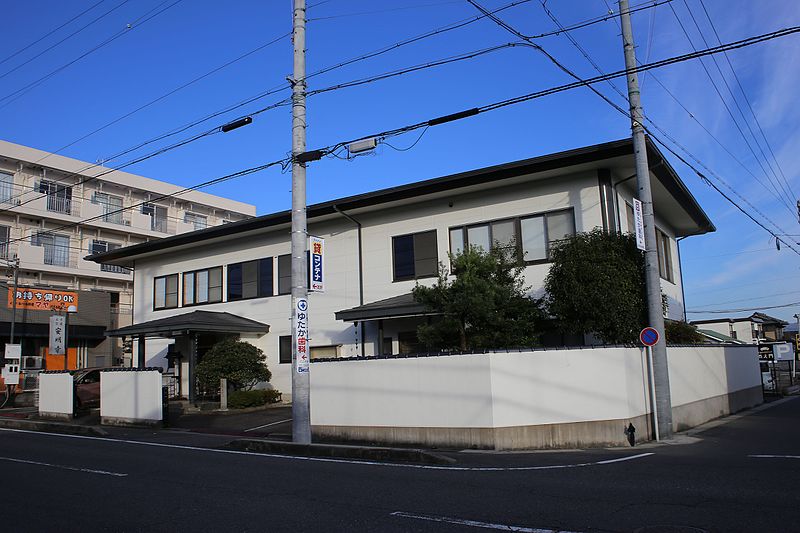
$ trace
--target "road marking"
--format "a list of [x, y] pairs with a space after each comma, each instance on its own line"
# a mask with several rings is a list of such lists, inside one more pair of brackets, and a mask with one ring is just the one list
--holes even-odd
[[129, 474], [98, 470], [67, 466], [65, 465], [59, 465], [35, 461], [4, 457], [0, 457], [0, 461], [4, 461], [48, 467], [66, 470], [97, 474], [114, 476], [115, 477], [125, 477]]
[[109, 442], [145, 446], [187, 450], [224, 454], [287, 459], [299, 461], [333, 463], [430, 470], [485, 472], [505, 472], [547, 470], [573, 468], [579, 468], [604, 465], [634, 460], [654, 455], [654, 452], [645, 453], [613, 459], [593, 462], [556, 465], [530, 466], [520, 467], [464, 467], [389, 463], [373, 461], [339, 459], [331, 458], [299, 456], [242, 451], [150, 442], [79, 435], [62, 434], [29, 430], [0, 428], [0, 432], [22, 433], [55, 437]]
[[534, 528], [482, 522], [471, 520], [438, 516], [418, 515], [397, 511], [390, 515], [406, 518], [461, 525], [473, 527], [523, 533], [571, 533], [564, 530], [558, 530], [539, 528]]
[[747, 457], [754, 458], [774, 458], [795, 459], [800, 459], [800, 455], [750, 455]]
[[276, 425], [281, 424], [292, 421], [292, 419], [285, 419], [287, 420], [283, 420], [266, 424], [248, 429], [244, 430], [244, 432], [248, 432], [253, 431], [267, 427]]

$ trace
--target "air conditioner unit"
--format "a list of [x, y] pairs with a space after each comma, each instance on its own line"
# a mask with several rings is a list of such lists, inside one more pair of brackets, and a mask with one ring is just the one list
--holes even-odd
[[43, 368], [43, 358], [38, 356], [22, 356], [22, 370], [38, 370]]

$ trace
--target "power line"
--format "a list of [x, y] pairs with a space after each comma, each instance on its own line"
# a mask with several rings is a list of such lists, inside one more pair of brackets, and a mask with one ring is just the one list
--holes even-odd
[[79, 18], [96, 7], [104, 2], [106, 0], [101, 0], [81, 12], [47, 33], [41, 37], [6, 57], [0, 61], [0, 65], [15, 57], [21, 53], [29, 49]]
[[767, 295], [753, 297], [740, 299], [730, 300], [719, 302], [710, 303], [702, 304], [706, 306], [711, 306], [722, 305], [731, 303], [746, 302], [754, 300], [773, 298], [777, 296], [783, 296], [791, 294], [796, 294], [800, 293], [800, 291], [793, 291], [784, 292]]
[[449, 4], [461, 3], [461, 0], [448, 0], [439, 2], [414, 5], [397, 7], [378, 10], [342, 14], [336, 15], [315, 17], [307, 19], [306, 22], [312, 22], [324, 20], [328, 20], [351, 17], [376, 14], [380, 14], [388, 12], [392, 12], [417, 9], [421, 8], [436, 7]]
[[[644, 119], [651, 124], [702, 166], [718, 180], [722, 183], [760, 215], [780, 231], [784, 231], [770, 219], [714, 172], [678, 142], [662, 128], [648, 117]], [[697, 173], [699, 177], [715, 189], [725, 198], [751, 219], [775, 237], [777, 241], [781, 241], [778, 235], [764, 226], [714, 185], [710, 183], [708, 179], [694, 167], [688, 164], [684, 159], [679, 158]], [[565, 34], [570, 41], [600, 74], [605, 75], [597, 64], [571, 35]], [[630, 118], [627, 112], [593, 87], [590, 87], [596, 94], [622, 114]], [[577, 75], [560, 64], [549, 54], [545, 53], [556, 65], [576, 79], [580, 79]], [[560, 23], [553, 13], [546, 7], [546, 2], [542, 2], [542, 6], [550, 18], [561, 28]], [[521, 35], [507, 24], [494, 17], [490, 17], [501, 26], [515, 34]], [[606, 82], [624, 99], [624, 94], [612, 83], [608, 81]], [[658, 140], [650, 129], [644, 128], [652, 137]], [[659, 140], [667, 149], [677, 156], [674, 151]], [[480, 9], [473, 0], [467, 0]], [[789, 245], [799, 256], [800, 252]]]
[[[592, 84], [626, 75], [629, 71], [625, 69], [612, 73], [567, 84], [503, 100], [482, 106], [443, 116], [437, 117], [421, 122], [367, 136], [361, 136], [351, 140], [339, 142], [324, 148], [301, 154], [305, 161], [312, 161], [326, 155], [331, 155], [340, 148], [358, 140], [374, 137], [384, 139], [425, 127], [430, 127], [467, 118], [473, 116], [579, 87], [586, 87]], [[729, 50], [736, 49], [800, 32], [800, 26], [784, 29], [744, 39], [723, 45], [658, 61], [638, 67], [636, 71], [645, 71]], [[66, 228], [74, 227], [87, 222], [138, 207], [143, 204], [177, 196], [187, 191], [194, 190], [262, 170], [279, 164], [285, 166], [293, 160], [290, 156], [267, 164], [217, 178], [181, 190], [174, 193], [166, 194], [153, 199], [62, 226], [44, 233], [49, 233]], [[16, 238], [5, 242], [8, 244], [25, 239]], [[665, 145], [674, 155], [681, 157]], [[693, 168], [690, 164], [681, 158], [683, 162]]]
[[183, 0], [175, 0], [165, 8], [159, 9], [170, 0], [165, 0], [157, 6], [127, 25], [126, 27], [87, 51], [83, 53], [76, 58], [57, 68], [46, 75], [13, 92], [8, 94], [4, 97], [0, 97], [0, 109], [4, 108], [21, 97], [28, 92], [70, 66], [98, 50], [113, 42], [127, 33], [146, 23], [182, 1]]
[[[737, 130], [747, 146], [756, 162], [760, 167], [772, 188], [771, 191], [761, 179], [756, 178], [760, 185], [772, 194], [785, 207], [793, 214], [791, 207], [784, 195], [775, 185], [770, 177], [769, 173], [758, 156], [750, 141], [742, 129], [733, 112], [723, 96], [721, 91], [710, 72], [703, 61], [701, 59], [700, 64], [706, 74], [720, 101], [733, 122]], [[670, 9], [693, 50], [697, 50], [688, 32], [673, 5], [670, 5]], [[738, 102], [734, 99], [734, 103], [738, 106]], [[725, 80], [723, 75], [723, 81], [727, 84]], [[701, 37], [705, 40], [701, 33]]]
[[[745, 91], [738, 75], [727, 53], [724, 53], [723, 55], [732, 73], [741, 93], [744, 98], [747, 105], [759, 131], [782, 177], [784, 182], [791, 193], [796, 196], [768, 140], [749, 99]], [[713, 32], [718, 42], [721, 43], [722, 41], [712, 20], [703, 0], [699, 0], [702, 8], [709, 22]]]
[[[282, 168], [291, 163], [291, 156], [258, 166], [252, 167], [205, 181], [192, 186], [186, 187], [172, 193], [165, 194], [143, 201], [95, 216], [91, 217], [75, 222], [64, 224], [52, 229], [47, 229], [37, 233], [40, 235], [53, 235], [62, 230], [78, 227], [82, 224], [141, 207], [142, 205], [167, 199], [176, 197], [191, 191], [207, 187], [265, 170], [272, 167], [280, 165]], [[27, 240], [27, 237], [20, 237], [7, 240], [0, 245], [6, 245]]]
[[51, 156], [59, 153], [64, 150], [129, 117], [161, 101], [186, 88], [264, 49], [290, 36], [292, 32], [288, 32], [271, 40], [226, 62], [201, 75], [196, 77], [189, 81], [182, 84], [136, 108], [124, 114], [94, 130], [48, 154], [34, 163], [37, 164]]
[[[133, 146], [103, 160], [107, 162], [159, 141], [183, 132], [202, 123], [261, 99], [267, 96], [289, 88], [290, 83], [282, 83], [256, 95], [216, 111]], [[484, 15], [477, 15], [429, 31], [347, 60], [321, 69], [306, 76], [305, 80], [343, 67], [358, 62], [375, 57], [421, 40], [428, 38], [466, 26], [484, 18]], [[533, 0], [515, 0], [492, 11], [492, 13], [501, 12]], [[65, 179], [102, 165], [97, 163], [88, 166], [61, 179]], [[324, 0], [308, 7], [309, 8], [324, 4], [332, 0]], [[81, 140], [81, 139], [59, 149], [56, 153]], [[269, 106], [256, 112], [260, 113], [275, 106]]]
[[757, 311], [768, 309], [775, 309], [800, 306], [800, 302], [792, 302], [792, 303], [770, 306], [766, 306], [751, 308], [728, 309], [722, 310], [687, 310], [687, 313], [698, 314], [702, 313], [713, 314], [724, 314], [744, 312]]
[[[697, 118], [659, 78], [656, 74], [650, 71], [650, 77], [675, 101], [700, 128], [710, 137], [746, 172], [753, 177], [756, 181], [760, 181], [759, 177], [747, 166], [716, 136]], [[671, 140], [685, 152], [691, 156], [689, 151], [668, 135]], [[648, 117], [644, 118], [655, 127], [659, 127]], [[611, 13], [611, 9], [606, 0], [603, 1]], [[699, 163], [701, 163], [697, 157], [692, 157]], [[619, 28], [619, 21], [615, 21]], [[732, 186], [725, 184], [732, 190]], [[661, 128], [662, 133], [667, 133]], [[704, 167], [709, 171], [708, 167]], [[771, 194], [771, 190], [767, 189]]]

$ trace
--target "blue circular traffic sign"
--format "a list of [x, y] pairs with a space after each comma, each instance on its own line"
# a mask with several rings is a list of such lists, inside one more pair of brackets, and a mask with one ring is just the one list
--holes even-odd
[[649, 327], [645, 327], [640, 333], [639, 337], [642, 344], [646, 346], [652, 346], [658, 343], [660, 336], [658, 332], [655, 328]]

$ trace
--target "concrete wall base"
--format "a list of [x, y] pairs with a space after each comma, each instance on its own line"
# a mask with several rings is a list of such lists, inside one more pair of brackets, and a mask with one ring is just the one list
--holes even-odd
[[722, 417], [763, 403], [763, 393], [761, 385], [710, 398], [675, 407], [672, 408], [673, 422], [673, 431], [684, 431], [714, 419]]
[[58, 420], [65, 421], [63, 420], [69, 421], [73, 419], [74, 415], [70, 413], [45, 412], [40, 412], [39, 415], [40, 418], [50, 420]]
[[135, 419], [118, 417], [101, 417], [101, 425], [120, 426], [156, 427], [160, 427], [164, 424], [162, 420]]
[[375, 444], [412, 445], [445, 448], [513, 450], [599, 447], [612, 446], [630, 446], [625, 430], [631, 422], [636, 429], [636, 443], [650, 440], [651, 426], [647, 414], [627, 420], [614, 420], [512, 427], [492, 428], [393, 427], [328, 426], [318, 425], [312, 426], [312, 432], [315, 438], [375, 443]]

